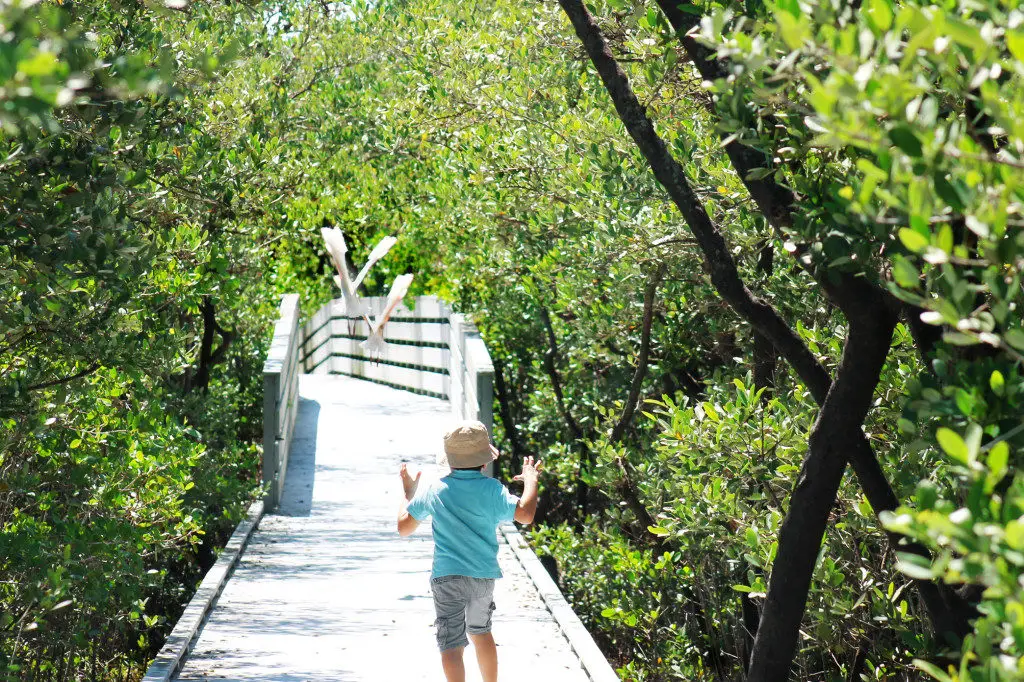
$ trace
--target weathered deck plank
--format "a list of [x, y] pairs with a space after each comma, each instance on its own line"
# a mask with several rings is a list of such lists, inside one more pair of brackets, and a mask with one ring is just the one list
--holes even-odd
[[[204, 680], [273, 680], [283, 682], [443, 682], [433, 634], [433, 611], [428, 581], [432, 547], [428, 529], [422, 528], [411, 538], [399, 539], [393, 527], [401, 493], [397, 470], [402, 460], [425, 470], [424, 478], [439, 475], [434, 461], [444, 427], [451, 420], [448, 403], [358, 380], [324, 376], [302, 376], [300, 391], [302, 400], [279, 514], [265, 517], [178, 679], [193, 682]], [[494, 633], [499, 646], [500, 678], [584, 682], [588, 679], [512, 551], [502, 542], [499, 559], [506, 577], [497, 585]], [[467, 651], [467, 680], [480, 679], [470, 647]]]

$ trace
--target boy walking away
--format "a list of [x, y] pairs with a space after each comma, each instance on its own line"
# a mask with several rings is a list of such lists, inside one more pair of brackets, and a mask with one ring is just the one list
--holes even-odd
[[524, 483], [524, 493], [519, 499], [496, 480], [483, 475], [482, 468], [498, 457], [498, 452], [490, 443], [486, 427], [479, 421], [463, 421], [444, 436], [445, 459], [452, 472], [417, 494], [421, 471], [413, 479], [404, 463], [400, 471], [405, 497], [397, 519], [400, 536], [408, 536], [428, 517], [433, 517], [434, 552], [431, 585], [436, 613], [436, 635], [447, 682], [465, 682], [463, 652], [468, 643], [466, 631], [473, 643], [484, 682], [497, 682], [497, 651], [491, 631], [495, 580], [502, 575], [497, 562], [497, 525], [513, 520], [527, 525], [532, 522], [536, 511], [538, 494], [537, 479], [542, 463], [529, 457], [524, 460], [522, 473], [513, 479]]

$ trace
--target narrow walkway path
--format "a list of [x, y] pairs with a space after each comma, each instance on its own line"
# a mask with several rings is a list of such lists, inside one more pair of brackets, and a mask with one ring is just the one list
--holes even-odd
[[[429, 528], [421, 527], [412, 538], [400, 539], [393, 528], [401, 494], [397, 471], [402, 460], [425, 471], [424, 478], [440, 475], [434, 460], [451, 413], [445, 402], [359, 380], [324, 376], [301, 376], [301, 403], [280, 513], [265, 517], [202, 633], [178, 680], [265, 680], [279, 682], [444, 682], [432, 627], [434, 616], [428, 581], [432, 549]], [[584, 682], [588, 679], [510, 548], [502, 540], [499, 559], [505, 577], [497, 583], [494, 634], [499, 646], [500, 679], [536, 682]], [[467, 680], [480, 680], [471, 648], [467, 649]]]

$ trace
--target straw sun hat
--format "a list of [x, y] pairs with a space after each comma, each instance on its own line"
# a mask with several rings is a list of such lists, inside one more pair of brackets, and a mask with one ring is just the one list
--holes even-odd
[[444, 435], [444, 457], [439, 461], [454, 469], [479, 467], [489, 463], [496, 458], [496, 453], [492, 450], [487, 429], [483, 423], [473, 420], [461, 421]]

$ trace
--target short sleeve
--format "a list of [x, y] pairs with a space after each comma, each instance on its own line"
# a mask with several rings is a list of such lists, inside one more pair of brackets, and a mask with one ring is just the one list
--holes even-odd
[[510, 492], [507, 488], [499, 483], [495, 488], [496, 499], [495, 510], [495, 516], [498, 523], [511, 522], [514, 518], [515, 513], [520, 498]]
[[419, 522], [425, 521], [431, 514], [431, 506], [430, 502], [433, 497], [431, 488], [427, 487], [426, 489], [420, 489], [411, 501], [407, 504], [407, 512]]

